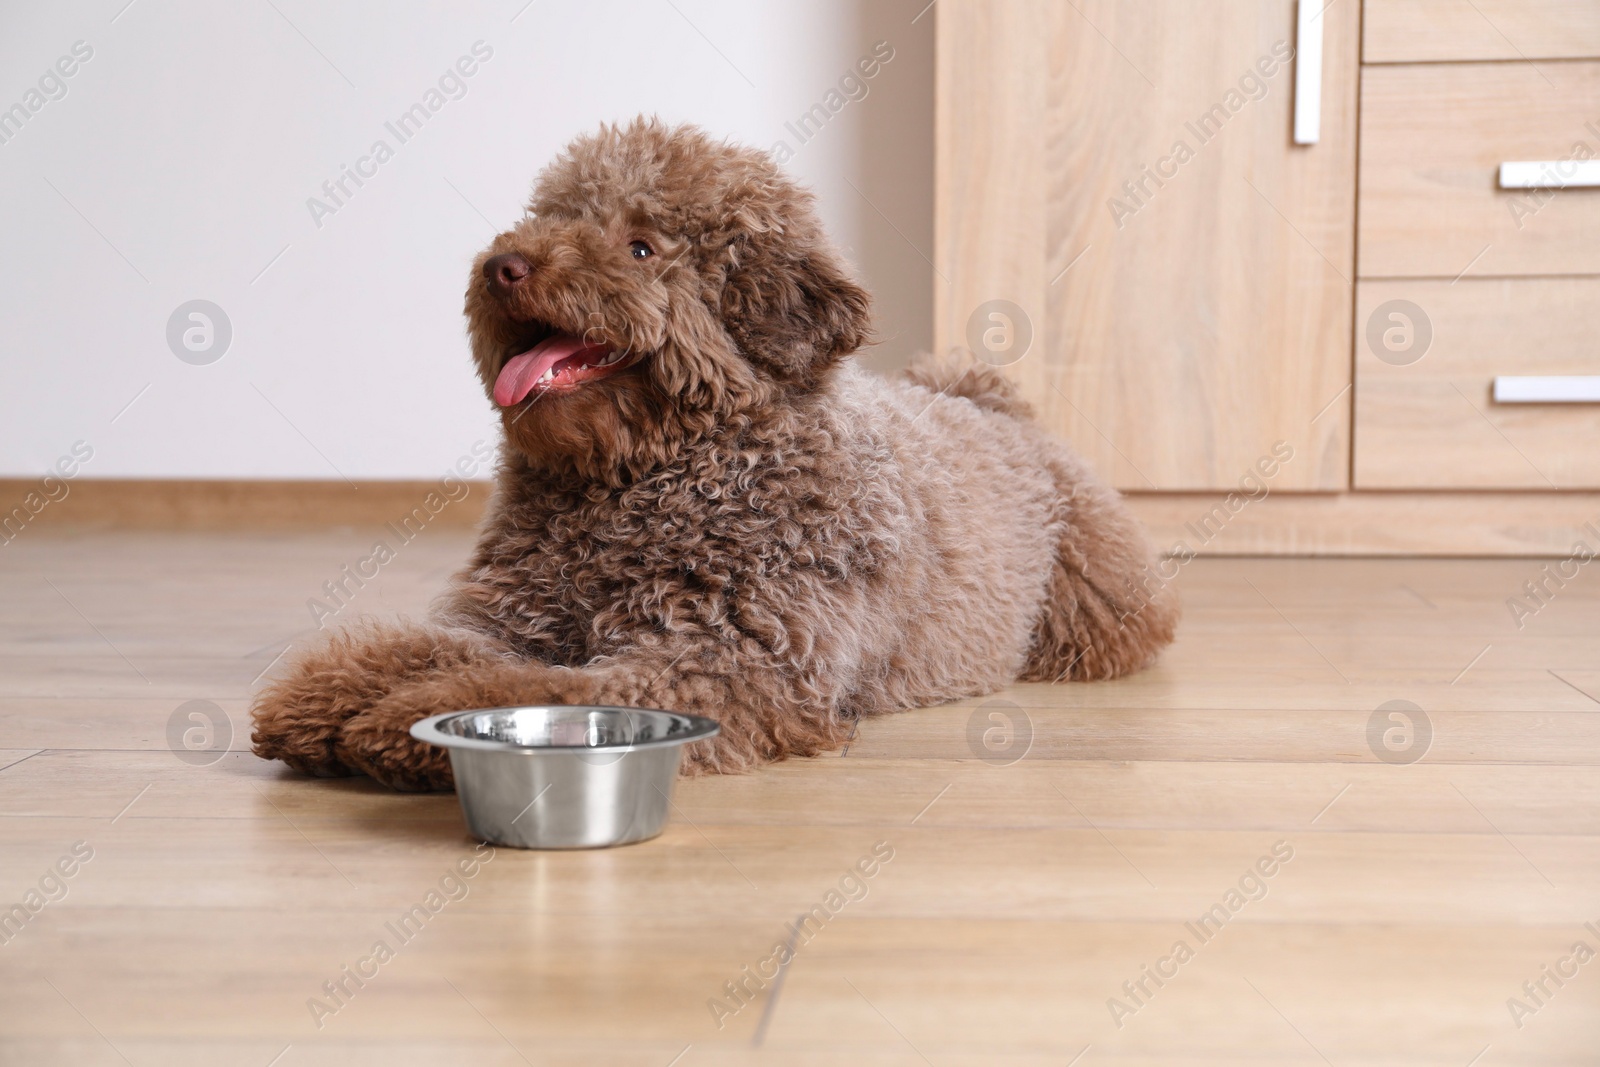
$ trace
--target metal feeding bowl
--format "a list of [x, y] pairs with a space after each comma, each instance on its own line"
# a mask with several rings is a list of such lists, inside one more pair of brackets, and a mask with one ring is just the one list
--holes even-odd
[[415, 723], [409, 731], [416, 740], [448, 747], [459, 799], [471, 833], [490, 843], [522, 848], [559, 849], [607, 847], [648, 839], [662, 832], [686, 744], [715, 737], [721, 726], [708, 718], [658, 710], [595, 706], [526, 706], [454, 712], [433, 716]]

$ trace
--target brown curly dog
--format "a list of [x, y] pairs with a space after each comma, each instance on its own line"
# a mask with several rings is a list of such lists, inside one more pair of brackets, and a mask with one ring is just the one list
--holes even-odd
[[641, 120], [578, 139], [539, 178], [527, 217], [494, 240], [474, 265], [465, 305], [476, 366], [505, 428], [495, 493], [474, 554], [423, 624], [369, 624], [336, 634], [260, 692], [254, 708], [256, 753], [321, 776], [360, 772], [401, 790], [451, 787], [447, 753], [411, 739], [409, 725], [439, 711], [537, 703], [604, 704], [680, 709], [720, 720], [721, 736], [690, 751], [694, 770], [732, 771], [840, 746], [859, 717], [988, 693], [1015, 680], [1107, 679], [1146, 666], [1171, 638], [1178, 611], [1135, 519], [1068, 449], [1045, 435], [995, 370], [920, 366], [895, 383], [863, 372], [847, 357], [869, 340], [869, 296], [849, 275], [813, 213], [813, 200], [762, 153], [712, 140], [698, 130]]

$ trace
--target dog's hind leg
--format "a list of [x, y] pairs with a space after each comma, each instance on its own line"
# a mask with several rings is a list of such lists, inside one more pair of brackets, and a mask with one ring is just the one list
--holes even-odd
[[263, 759], [278, 759], [303, 772], [324, 776], [348, 775], [352, 770], [334, 751], [340, 732], [349, 719], [375, 704], [396, 688], [434, 671], [461, 671], [490, 664], [505, 655], [505, 648], [487, 636], [468, 630], [424, 625], [371, 623], [333, 633], [319, 646], [300, 654], [283, 674], [258, 693], [252, 707], [254, 752]]
[[709, 640], [609, 657], [577, 669], [503, 659], [455, 672], [436, 672], [398, 689], [342, 725], [336, 745], [339, 760], [392, 787], [409, 790], [448, 789], [453, 786], [447, 752], [409, 737], [410, 724], [442, 709], [539, 704], [588, 704], [667, 709], [717, 719], [723, 728], [718, 738], [690, 746], [687, 754], [690, 771], [738, 771], [792, 755], [811, 755], [844, 744], [853, 722], [841, 712], [842, 692], [832, 672], [816, 669], [795, 672], [750, 662], [729, 646]]
[[1117, 494], [1096, 481], [1081, 461], [1055, 446], [1048, 461], [1058, 487], [1057, 520], [1061, 531], [1044, 603], [1021, 679], [1031, 681], [1095, 680], [1117, 677], [1146, 667], [1172, 639], [1179, 614], [1178, 598], [1168, 582], [1171, 576], [1151, 552], [1143, 530]]

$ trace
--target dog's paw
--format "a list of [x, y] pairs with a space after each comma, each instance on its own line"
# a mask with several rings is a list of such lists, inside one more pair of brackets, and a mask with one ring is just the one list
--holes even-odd
[[407, 624], [370, 624], [331, 635], [326, 642], [293, 660], [287, 672], [260, 691], [252, 709], [255, 727], [252, 739], [255, 754], [265, 759], [278, 759], [303, 772], [321, 776], [343, 776], [358, 768], [342, 759], [338, 750], [341, 732], [349, 720], [384, 700], [391, 692], [433, 672], [452, 671], [495, 661], [500, 649], [490, 638], [468, 632]]
[[297, 663], [288, 675], [270, 684], [258, 694], [251, 711], [254, 721], [253, 750], [260, 758], [280, 760], [302, 773], [326, 777], [349, 775], [350, 771], [335, 757], [334, 744], [345, 720], [359, 711], [367, 699], [352, 681], [357, 672], [327, 663], [325, 655], [314, 654]]
[[408, 731], [414, 723], [448, 708], [439, 708], [433, 694], [434, 687], [422, 683], [397, 690], [375, 705], [343, 723], [334, 746], [334, 754], [345, 765], [393, 789], [412, 792], [447, 791], [455, 788], [448, 750], [414, 739]]

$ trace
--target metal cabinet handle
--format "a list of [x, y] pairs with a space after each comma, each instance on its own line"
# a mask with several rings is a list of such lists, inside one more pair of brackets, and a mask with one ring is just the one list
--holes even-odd
[[1324, 0], [1299, 0], [1297, 7], [1297, 25], [1295, 59], [1294, 142], [1299, 145], [1317, 144], [1320, 138], [1324, 24]]
[[1600, 160], [1502, 161], [1499, 170], [1499, 186], [1503, 189], [1532, 189], [1582, 187], [1600, 187]]
[[1493, 400], [1498, 403], [1600, 403], [1600, 376], [1496, 376], [1493, 386]]

